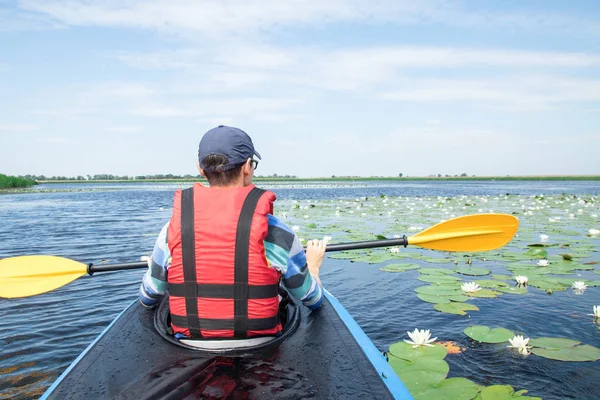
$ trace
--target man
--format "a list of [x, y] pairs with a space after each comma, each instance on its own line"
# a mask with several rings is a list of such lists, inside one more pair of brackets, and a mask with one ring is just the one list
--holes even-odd
[[278, 291], [280, 281], [290, 294], [311, 309], [319, 308], [322, 298], [322, 289], [319, 274], [325, 251], [325, 242], [316, 240], [310, 241], [305, 252], [298, 238], [293, 231], [273, 215], [274, 193], [256, 188], [252, 183], [254, 172], [261, 157], [254, 147], [251, 138], [243, 130], [220, 125], [206, 133], [200, 141], [198, 155], [198, 170], [209, 182], [210, 188], [197, 183], [191, 188], [175, 193], [172, 218], [161, 230], [140, 289], [140, 302], [147, 307], [155, 306], [168, 290], [172, 328], [177, 338], [244, 338], [258, 336], [277, 335], [282, 329], [278, 316], [280, 298]]

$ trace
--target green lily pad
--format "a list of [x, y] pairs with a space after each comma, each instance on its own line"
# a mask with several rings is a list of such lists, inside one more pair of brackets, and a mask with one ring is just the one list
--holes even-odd
[[419, 280], [424, 282], [440, 284], [438, 283], [444, 283], [460, 281], [461, 279], [457, 277], [449, 275], [423, 275], [416, 278]]
[[417, 294], [417, 297], [422, 300], [426, 302], [436, 304], [441, 303], [439, 304], [445, 303], [449, 303], [451, 302], [450, 298], [441, 296], [429, 295], [421, 294]]
[[472, 400], [479, 392], [481, 390], [479, 385], [465, 378], [448, 378], [435, 385], [428, 385], [414, 389], [411, 392], [415, 400]]
[[511, 386], [507, 385], [493, 385], [484, 388], [480, 394], [482, 400], [508, 400], [513, 399], [514, 390]]
[[364, 255], [361, 257], [351, 259], [351, 262], [363, 262], [371, 264], [377, 264], [392, 260], [394, 259], [392, 253], [376, 253], [374, 254]]
[[404, 263], [398, 263], [396, 264], [389, 264], [383, 267], [379, 268], [381, 271], [388, 272], [403, 272], [420, 268], [420, 266], [416, 264]]
[[542, 290], [562, 291], [565, 291], [568, 287], [564, 285], [562, 285], [558, 283], [549, 282], [544, 280], [538, 279], [530, 279], [528, 283], [529, 286], [532, 286]]
[[533, 258], [543, 259], [548, 257], [548, 252], [542, 248], [531, 248], [523, 255]]
[[447, 275], [452, 274], [455, 272], [454, 271], [446, 269], [438, 268], [422, 268], [418, 271], [422, 274], [431, 275]]
[[547, 348], [555, 348], [553, 349], [573, 347], [582, 343], [575, 340], [564, 338], [555, 338], [541, 337], [543, 338], [530, 339], [528, 344], [534, 347]]
[[414, 361], [407, 361], [390, 355], [388, 363], [405, 384], [407, 388], [411, 392], [423, 386], [431, 386], [439, 383], [446, 378], [449, 371], [449, 366], [447, 362], [442, 359], [425, 358]]
[[462, 295], [457, 295], [445, 296], [445, 297], [454, 302], [465, 302], [469, 300], [469, 297], [461, 294]]
[[450, 259], [445, 259], [429, 257], [424, 256], [419, 259], [425, 262], [432, 263], [440, 264], [445, 263], [450, 263], [454, 261]]
[[434, 307], [438, 311], [451, 314], [462, 315], [466, 315], [466, 311], [479, 311], [479, 308], [472, 304], [466, 303], [450, 302], [452, 303], [435, 304]]
[[514, 333], [508, 329], [502, 328], [497, 328], [491, 329], [486, 326], [472, 326], [465, 329], [464, 332], [465, 334], [474, 340], [484, 343], [500, 343], [505, 342], [514, 337]]
[[485, 269], [481, 268], [474, 268], [476, 267], [470, 268], [466, 267], [463, 267], [455, 269], [455, 272], [465, 275], [472, 276], [482, 276], [490, 274], [490, 270]]
[[471, 297], [484, 298], [495, 298], [499, 296], [501, 294], [497, 291], [496, 291], [488, 289], [482, 289], [476, 292], [466, 293], [467, 295]]
[[528, 290], [524, 287], [500, 287], [495, 289], [497, 290], [497, 291], [508, 294], [516, 294], [516, 295], [520, 294], [524, 294], [528, 293]]
[[564, 348], [545, 348], [535, 347], [531, 349], [531, 352], [536, 355], [546, 358], [562, 361], [582, 362], [589, 361], [595, 361], [600, 360], [600, 349], [590, 345], [581, 345], [577, 346]]
[[414, 349], [411, 344], [402, 341], [392, 344], [389, 348], [388, 353], [398, 358], [408, 361], [414, 361], [421, 358], [444, 359], [447, 354], [447, 349], [439, 344], [433, 344], [433, 347], [429, 346], [421, 346]]
[[507, 283], [502, 281], [495, 280], [491, 280], [487, 279], [488, 280], [475, 280], [474, 282], [478, 284], [482, 287], [491, 288], [506, 287], [511, 286]]
[[444, 296], [461, 295], [462, 293], [459, 287], [453, 287], [445, 285], [429, 285], [425, 286], [421, 286], [414, 289], [417, 293], [424, 294], [440, 296]]
[[513, 276], [497, 274], [492, 274], [492, 278], [494, 279], [501, 280], [513, 280], [514, 278]]

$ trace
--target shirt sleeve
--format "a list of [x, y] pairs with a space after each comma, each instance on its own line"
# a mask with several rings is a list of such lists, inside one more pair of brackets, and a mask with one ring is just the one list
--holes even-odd
[[311, 309], [316, 309], [321, 305], [323, 293], [321, 285], [313, 278], [308, 269], [305, 251], [296, 234], [286, 225], [274, 216], [269, 214], [268, 217], [268, 232], [265, 242], [266, 256], [270, 266], [281, 272], [283, 276], [282, 284], [292, 296]]
[[167, 234], [169, 223], [165, 224], [156, 240], [151, 258], [151, 264], [143, 277], [139, 292], [139, 297], [141, 304], [147, 307], [152, 307], [158, 304], [166, 292], [167, 286], [167, 270], [171, 262], [171, 257], [167, 242]]

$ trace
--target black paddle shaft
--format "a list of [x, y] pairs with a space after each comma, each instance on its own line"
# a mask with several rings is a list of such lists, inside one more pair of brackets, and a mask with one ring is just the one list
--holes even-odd
[[[341, 251], [362, 249], [383, 247], [400, 246], [406, 247], [409, 243], [405, 235], [401, 238], [353, 242], [327, 245], [326, 252]], [[88, 274], [92, 275], [96, 272], [104, 272], [124, 270], [137, 269], [145, 268], [148, 266], [147, 262], [135, 262], [133, 263], [123, 263], [117, 264], [97, 265], [89, 264], [87, 270]]]

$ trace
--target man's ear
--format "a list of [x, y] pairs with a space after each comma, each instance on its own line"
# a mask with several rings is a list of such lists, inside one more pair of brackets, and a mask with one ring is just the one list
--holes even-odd
[[199, 161], [197, 164], [197, 170], [199, 171], [200, 175], [204, 177], [205, 179], [206, 177], [204, 170], [200, 167]]
[[244, 176], [250, 175], [252, 167], [251, 165], [252, 163], [251, 158], [248, 158], [248, 159], [244, 165], [243, 164], [242, 171]]

